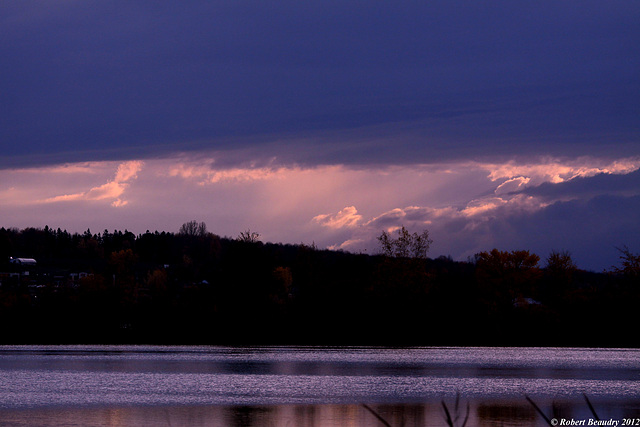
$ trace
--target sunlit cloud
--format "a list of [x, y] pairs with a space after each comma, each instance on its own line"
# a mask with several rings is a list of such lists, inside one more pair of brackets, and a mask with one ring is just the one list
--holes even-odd
[[526, 186], [539, 185], [544, 182], [555, 183], [561, 183], [579, 177], [590, 177], [599, 174], [626, 174], [640, 169], [640, 158], [629, 158], [612, 161], [595, 158], [582, 157], [574, 160], [563, 161], [556, 159], [544, 159], [540, 162], [524, 163], [518, 163], [511, 161], [501, 164], [479, 164], [479, 166], [489, 171], [488, 177], [492, 181], [498, 181], [504, 179], [508, 181], [519, 179], [519, 184], [515, 191], [520, 190]]
[[459, 213], [470, 220], [468, 227], [474, 227], [478, 221], [485, 221], [489, 218], [504, 217], [534, 212], [546, 207], [550, 204], [542, 201], [532, 196], [518, 194], [510, 198], [492, 197], [472, 201]]
[[141, 169], [144, 163], [140, 161], [130, 161], [120, 164], [117, 170], [116, 175], [114, 179], [115, 182], [125, 182], [137, 178], [137, 174]]
[[205, 183], [213, 183], [229, 181], [244, 182], [259, 180], [264, 180], [277, 177], [284, 169], [258, 168], [254, 169], [235, 168], [219, 171], [211, 171], [207, 173]]
[[345, 250], [349, 251], [361, 247], [365, 240], [361, 239], [352, 239], [344, 241], [340, 244], [330, 245], [326, 249], [333, 250]]
[[315, 216], [312, 220], [324, 226], [335, 229], [347, 227], [348, 228], [357, 226], [362, 219], [362, 215], [358, 214], [357, 210], [354, 206], [350, 206], [344, 208], [336, 214], [323, 214]]
[[498, 186], [494, 192], [496, 195], [507, 193], [515, 192], [520, 190], [524, 188], [532, 180], [528, 177], [519, 176], [514, 178], [509, 179]]
[[461, 214], [465, 216], [470, 217], [476, 216], [481, 214], [485, 214], [507, 203], [507, 201], [501, 198], [497, 197], [493, 197], [480, 200], [474, 200], [469, 203], [462, 211], [461, 209]]
[[458, 215], [458, 210], [452, 207], [442, 208], [437, 208], [412, 206], [401, 208], [395, 208], [377, 215], [365, 223], [365, 227], [383, 230], [388, 232], [392, 232], [398, 229], [403, 225], [410, 224], [422, 227], [430, 224], [435, 220], [444, 216], [449, 218]]
[[253, 165], [243, 166], [230, 166], [218, 165], [215, 157], [209, 157], [205, 156], [198, 159], [189, 158], [185, 156], [176, 162], [169, 162], [167, 174], [171, 177], [176, 177], [188, 180], [193, 180], [202, 185], [221, 183], [238, 182], [247, 182], [272, 179], [281, 176], [283, 172], [295, 170], [295, 168], [289, 168], [281, 166], [257, 166]]
[[69, 200], [79, 200], [83, 194], [87, 192], [86, 188], [98, 188], [106, 181], [110, 181], [109, 176], [114, 174], [113, 170], [118, 168], [119, 163], [115, 162], [89, 162], [91, 163], [65, 164], [53, 166], [0, 170], [0, 195], [4, 206], [27, 206], [40, 204], [58, 196], [60, 201]]
[[169, 176], [195, 180], [202, 185], [219, 183], [220, 182], [245, 182], [268, 179], [276, 177], [284, 169], [259, 168], [255, 169], [245, 168], [236, 168], [220, 170], [213, 169], [205, 166], [192, 166], [184, 164], [170, 166], [169, 172]]
[[45, 203], [66, 202], [70, 201], [85, 200], [95, 201], [109, 199], [115, 199], [111, 204], [114, 207], [120, 207], [125, 205], [129, 202], [120, 198], [133, 179], [136, 179], [138, 173], [142, 168], [144, 162], [138, 161], [128, 161], [119, 165], [116, 171], [114, 179], [102, 185], [92, 188], [88, 191], [51, 197], [44, 200]]
[[112, 204], [113, 207], [119, 207], [124, 206], [128, 204], [128, 201], [119, 199], [116, 199]]

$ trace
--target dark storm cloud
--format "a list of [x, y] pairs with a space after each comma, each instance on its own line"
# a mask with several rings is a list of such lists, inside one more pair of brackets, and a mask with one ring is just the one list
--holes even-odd
[[0, 94], [1, 167], [78, 160], [140, 158], [166, 155], [176, 151], [208, 149], [225, 150], [261, 148], [259, 156], [282, 156], [288, 161], [306, 163], [357, 163], [435, 161], [463, 156], [549, 154], [639, 154], [640, 51], [636, 47], [640, 36], [640, 3], [627, 1], [457, 2], [388, 2], [372, 4], [354, 1], [265, 2], [253, 1], [198, 1], [177, 3], [70, 1], [33, 1], [0, 3]]

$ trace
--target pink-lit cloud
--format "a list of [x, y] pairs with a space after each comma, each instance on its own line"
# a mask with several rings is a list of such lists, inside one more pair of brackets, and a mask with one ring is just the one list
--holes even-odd
[[561, 183], [579, 177], [590, 177], [599, 174], [627, 174], [640, 168], [640, 158], [626, 158], [613, 161], [598, 158], [582, 157], [581, 158], [563, 161], [551, 158], [529, 163], [516, 163], [515, 161], [499, 164], [484, 163], [479, 165], [489, 172], [489, 177], [492, 181], [520, 179], [520, 188], [525, 185], [538, 185], [544, 182]]
[[213, 184], [221, 182], [245, 182], [259, 180], [264, 180], [278, 177], [284, 171], [289, 169], [281, 167], [237, 167], [221, 168], [216, 165], [214, 159], [204, 159], [206, 160], [188, 161], [180, 161], [168, 167], [168, 176], [197, 181], [201, 185]]
[[532, 179], [528, 177], [519, 176], [507, 180], [501, 184], [496, 188], [494, 192], [496, 195], [514, 192], [524, 189], [531, 180]]
[[59, 165], [54, 165], [37, 168], [21, 169], [24, 171], [28, 171], [32, 173], [47, 174], [67, 174], [72, 175], [83, 174], [97, 174], [101, 172], [103, 167], [110, 162], [81, 162], [79, 163], [70, 163]]
[[326, 227], [337, 229], [346, 227], [351, 228], [357, 226], [362, 219], [362, 215], [358, 214], [357, 209], [352, 205], [341, 210], [335, 214], [325, 214], [317, 215], [312, 220]]
[[[128, 187], [132, 180], [136, 179], [138, 173], [142, 168], [144, 162], [138, 161], [129, 161], [120, 164], [117, 169], [113, 180], [99, 186], [91, 188], [87, 191], [50, 197], [44, 200], [45, 203], [50, 203], [82, 200], [95, 201], [109, 199], [113, 200], [111, 204], [114, 208], [124, 206], [129, 202], [120, 198]], [[77, 171], [85, 172], [84, 168]], [[63, 169], [64, 172], [69, 173], [68, 171]], [[53, 174], [59, 170], [54, 170]]]

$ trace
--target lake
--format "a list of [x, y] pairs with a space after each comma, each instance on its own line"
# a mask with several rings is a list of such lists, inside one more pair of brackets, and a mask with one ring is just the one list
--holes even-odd
[[588, 398], [600, 420], [640, 419], [640, 349], [499, 348], [405, 348], [248, 347], [114, 346], [0, 346], [0, 426], [64, 426], [180, 425], [227, 426], [383, 426], [380, 416], [393, 426], [447, 426], [444, 405], [461, 426], [469, 408], [468, 426], [546, 425], [545, 421], [524, 396], [529, 396], [549, 418], [556, 417], [560, 426], [571, 420], [588, 422], [595, 419], [583, 395]]

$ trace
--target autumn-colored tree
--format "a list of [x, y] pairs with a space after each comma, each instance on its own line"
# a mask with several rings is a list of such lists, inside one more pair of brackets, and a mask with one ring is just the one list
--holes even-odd
[[110, 257], [110, 263], [116, 275], [122, 277], [134, 277], [134, 269], [137, 262], [137, 257], [134, 253], [132, 249], [125, 249], [127, 250], [122, 250], [112, 253]]
[[118, 297], [121, 303], [126, 304], [132, 304], [137, 297], [137, 286], [135, 274], [135, 269], [138, 258], [131, 249], [125, 249], [111, 254], [110, 259], [110, 264], [114, 273], [112, 279], [118, 293]]
[[291, 293], [291, 287], [293, 282], [293, 278], [291, 270], [289, 267], [285, 267], [279, 266], [274, 269], [272, 273], [272, 285], [270, 291], [270, 298], [272, 301], [282, 305], [287, 302]]
[[168, 287], [168, 276], [165, 269], [156, 269], [148, 273], [146, 282], [152, 297], [156, 299], [164, 297], [166, 295]]
[[86, 258], [98, 258], [98, 259], [103, 257], [103, 251], [97, 239], [89, 234], [88, 236], [86, 232], [82, 239], [78, 243], [77, 247], [80, 255]]
[[537, 254], [532, 254], [525, 250], [518, 250], [509, 252], [505, 251], [501, 251], [494, 249], [490, 252], [481, 252], [476, 255], [476, 263], [478, 270], [481, 274], [487, 273], [500, 276], [513, 271], [524, 271], [532, 269], [537, 269], [540, 258]]
[[525, 250], [505, 251], [494, 249], [489, 252], [481, 252], [476, 255], [476, 275], [481, 293], [486, 303], [495, 309], [501, 310], [511, 306], [516, 298], [523, 297], [532, 297], [535, 290], [535, 285], [542, 274], [538, 266], [540, 257]]

